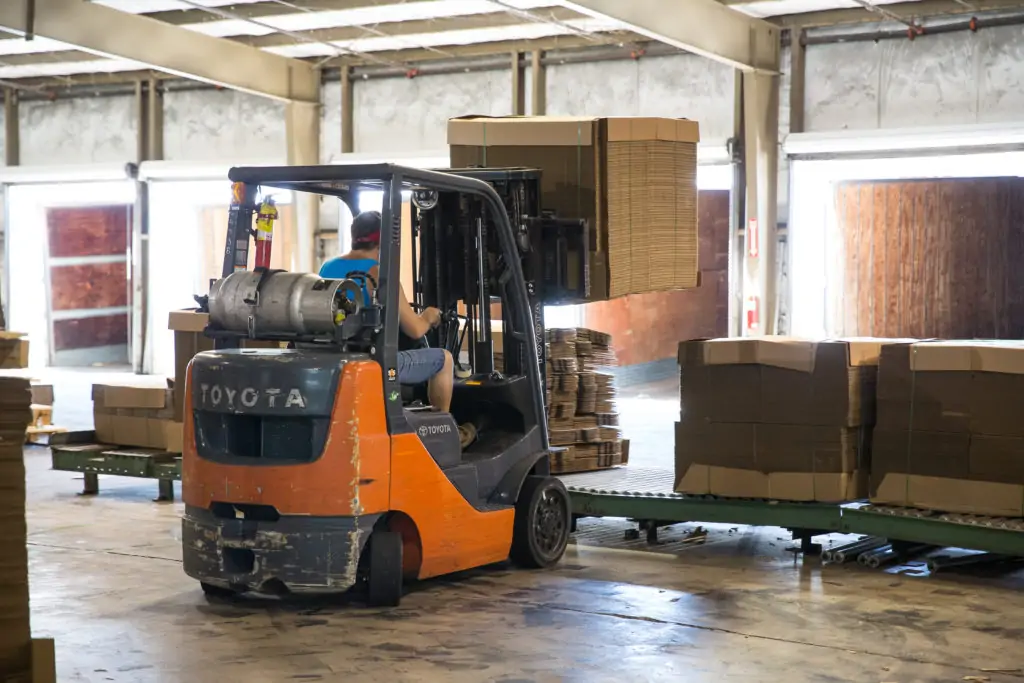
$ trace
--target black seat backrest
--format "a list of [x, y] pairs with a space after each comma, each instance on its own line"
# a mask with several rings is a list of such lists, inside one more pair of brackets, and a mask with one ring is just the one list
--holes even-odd
[[406, 409], [405, 414], [408, 422], [423, 443], [427, 451], [442, 469], [460, 464], [462, 453], [457, 423], [450, 413], [435, 411], [428, 408], [414, 410]]

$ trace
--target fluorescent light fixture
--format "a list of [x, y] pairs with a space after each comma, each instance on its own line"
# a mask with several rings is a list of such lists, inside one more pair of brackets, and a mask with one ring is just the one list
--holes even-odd
[[137, 168], [133, 163], [115, 163], [47, 166], [20, 166], [0, 167], [0, 184], [37, 184], [79, 182], [98, 182], [122, 180], [130, 180], [136, 177]]
[[[360, 52], [370, 52], [398, 50], [420, 47], [431, 47], [478, 44], [492, 42], [530, 40], [561, 35], [571, 34], [573, 29], [586, 32], [622, 30], [621, 23], [606, 19], [585, 18], [563, 22], [569, 27], [556, 24], [538, 22], [496, 27], [420, 33], [401, 36], [371, 37], [345, 41], [335, 41], [330, 44], [342, 49]], [[300, 43], [267, 48], [268, 52], [295, 58], [326, 56], [333, 54], [328, 45], [316, 43]]]
[[[503, 12], [505, 8], [487, 0], [436, 0], [423, 2], [410, 2], [368, 6], [342, 10], [287, 13], [257, 18], [258, 23], [240, 20], [225, 20], [183, 25], [191, 30], [218, 37], [237, 36], [259, 36], [271, 34], [275, 29], [291, 31], [308, 31], [344, 27], [367, 26], [400, 22], [449, 18]], [[554, 7], [560, 4], [549, 0], [518, 0], [512, 3], [516, 8], [526, 10]]]

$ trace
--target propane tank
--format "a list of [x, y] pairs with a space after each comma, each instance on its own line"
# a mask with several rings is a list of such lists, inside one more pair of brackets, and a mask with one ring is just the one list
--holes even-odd
[[358, 312], [361, 307], [362, 289], [351, 280], [326, 280], [314, 274], [278, 271], [262, 272], [239, 271], [213, 283], [208, 298], [210, 323], [219, 329], [256, 334], [316, 336], [331, 335], [343, 323], [347, 316]]

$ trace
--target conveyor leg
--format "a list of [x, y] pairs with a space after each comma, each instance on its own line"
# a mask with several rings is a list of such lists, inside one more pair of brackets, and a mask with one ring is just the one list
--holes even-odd
[[98, 478], [98, 474], [94, 473], [88, 473], [84, 473], [84, 483], [81, 495], [95, 495], [99, 493]]
[[173, 480], [169, 480], [160, 479], [157, 484], [159, 485], [157, 502], [173, 502], [175, 498], [174, 488], [174, 484]]
[[570, 528], [570, 533], [574, 533], [577, 532], [577, 523], [580, 516], [578, 515], [572, 515], [571, 519]]

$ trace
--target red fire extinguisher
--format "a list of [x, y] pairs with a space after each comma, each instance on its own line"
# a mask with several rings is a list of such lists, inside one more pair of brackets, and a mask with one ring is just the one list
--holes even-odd
[[748, 296], [745, 303], [746, 324], [748, 332], [755, 332], [759, 327], [759, 296]]
[[269, 269], [270, 265], [272, 249], [273, 229], [274, 222], [278, 215], [278, 211], [272, 198], [268, 197], [262, 203], [257, 214], [255, 240], [256, 244], [255, 261], [255, 267]]

